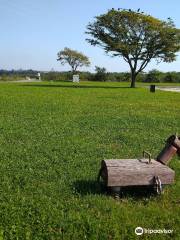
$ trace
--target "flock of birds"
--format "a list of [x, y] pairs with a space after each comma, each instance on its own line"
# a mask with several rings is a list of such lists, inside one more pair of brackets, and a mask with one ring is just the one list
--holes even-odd
[[[128, 10], [129, 12], [133, 12], [131, 11], [133, 10], [129, 9], [118, 8], [118, 11], [123, 10]], [[137, 12], [140, 13], [140, 8], [138, 8]], [[141, 14], [144, 14], [144, 12], [141, 12]], [[112, 10], [115, 10], [113, 7]]]

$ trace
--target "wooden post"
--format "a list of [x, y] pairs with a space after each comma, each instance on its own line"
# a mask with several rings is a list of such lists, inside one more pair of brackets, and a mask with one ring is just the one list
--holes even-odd
[[180, 138], [176, 135], [172, 135], [166, 140], [167, 144], [171, 144], [178, 149], [180, 149]]
[[177, 152], [177, 148], [170, 144], [167, 144], [160, 153], [157, 157], [157, 161], [161, 162], [163, 164], [167, 165], [168, 163], [171, 159], [176, 153]]

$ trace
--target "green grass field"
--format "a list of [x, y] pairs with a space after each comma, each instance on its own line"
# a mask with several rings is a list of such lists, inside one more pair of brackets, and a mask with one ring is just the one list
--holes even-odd
[[[128, 83], [99, 83], [85, 82], [78, 85], [71, 83], [20, 83], [0, 83], [0, 240], [6, 239], [33, 240], [45, 239], [49, 240], [58, 239], [76, 240], [80, 239], [103, 240], [157, 239], [180, 239], [179, 231], [180, 221], [180, 162], [177, 156], [170, 163], [171, 168], [176, 171], [176, 180], [173, 185], [166, 187], [164, 194], [160, 196], [144, 193], [139, 196], [131, 192], [125, 193], [121, 200], [116, 200], [102, 192], [96, 180], [101, 160], [112, 158], [136, 158], [142, 156], [142, 150], [149, 150], [155, 158], [164, 145], [164, 140], [170, 135], [176, 132], [180, 132], [180, 93], [158, 91], [154, 94], [150, 93], [148, 89], [142, 88], [130, 89]], [[173, 234], [159, 234], [136, 236], [134, 231], [137, 226], [153, 229], [173, 229]]]

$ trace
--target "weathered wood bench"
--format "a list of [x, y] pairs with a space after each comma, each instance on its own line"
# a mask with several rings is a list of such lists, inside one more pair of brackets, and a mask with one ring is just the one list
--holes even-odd
[[[135, 186], [154, 186], [154, 187], [159, 195], [162, 191], [162, 186], [174, 183], [175, 172], [166, 165], [175, 154], [179, 152], [180, 154], [180, 138], [176, 135], [172, 135], [166, 140], [166, 144], [165, 146], [158, 156], [156, 160], [151, 158], [151, 154], [143, 150], [143, 158], [139, 159], [115, 159], [103, 160], [101, 163], [101, 167], [98, 176], [98, 182], [101, 177], [106, 187], [111, 188], [112, 191], [116, 192], [120, 192], [122, 187]], [[148, 154], [148, 159], [144, 156]]]
[[174, 183], [175, 172], [167, 166], [153, 159], [147, 158], [149, 159], [143, 158], [141, 159], [115, 159], [103, 160], [101, 163], [101, 167], [98, 178], [99, 181], [101, 177], [107, 187], [112, 189], [112, 191], [119, 191], [120, 193], [122, 187], [133, 186], [153, 186], [157, 187], [157, 193], [162, 193], [162, 185], [166, 185]]

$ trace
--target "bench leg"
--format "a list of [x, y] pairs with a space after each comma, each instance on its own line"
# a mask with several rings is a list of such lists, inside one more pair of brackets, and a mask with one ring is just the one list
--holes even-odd
[[121, 192], [122, 188], [118, 186], [119, 187], [111, 187], [111, 191], [113, 196], [115, 199], [119, 199], [121, 196]]

